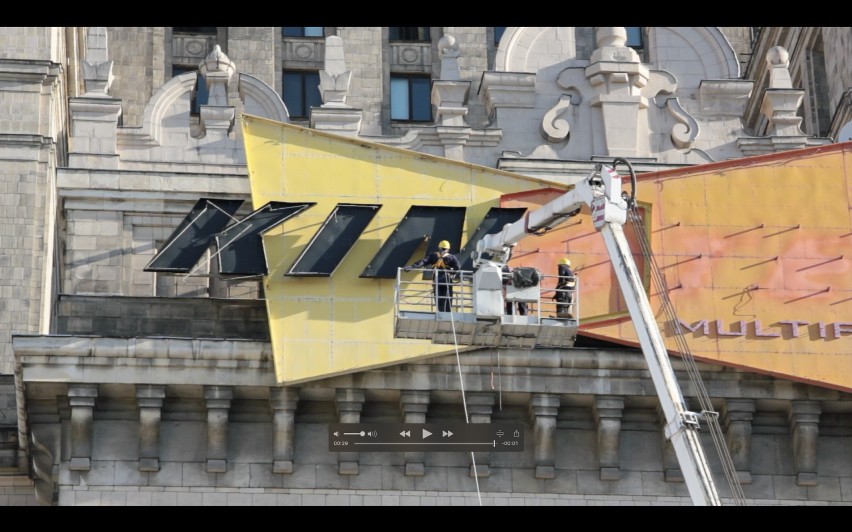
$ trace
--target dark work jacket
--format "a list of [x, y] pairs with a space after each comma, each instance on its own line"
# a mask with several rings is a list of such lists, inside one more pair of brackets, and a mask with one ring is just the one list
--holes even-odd
[[438, 269], [436, 281], [440, 283], [447, 283], [451, 282], [453, 276], [452, 271], [456, 271], [460, 269], [460, 264], [456, 256], [448, 252], [443, 255], [436, 251], [428, 253], [424, 258], [417, 261], [410, 266], [414, 269], [425, 268], [434, 268]]
[[559, 278], [557, 288], [563, 289], [568, 288], [574, 288], [576, 281], [572, 269], [566, 264], [558, 264], [558, 272]]

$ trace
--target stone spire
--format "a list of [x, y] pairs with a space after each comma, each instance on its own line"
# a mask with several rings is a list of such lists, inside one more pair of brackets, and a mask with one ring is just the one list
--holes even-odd
[[789, 53], [784, 47], [776, 46], [768, 50], [766, 60], [769, 73], [769, 82], [761, 102], [760, 112], [766, 119], [766, 131], [764, 136], [754, 137], [741, 137], [736, 140], [744, 156], [748, 156], [792, 150], [811, 146], [828, 144], [832, 142], [830, 138], [809, 138], [800, 128], [802, 118], [797, 114], [806, 94], [804, 89], [794, 89], [789, 69]]
[[789, 71], [789, 54], [786, 49], [780, 46], [774, 46], [767, 53], [766, 60], [770, 75], [769, 86], [765, 94], [761, 109], [762, 113], [766, 116], [769, 123], [767, 135], [772, 136], [805, 136], [800, 128], [801, 118], [796, 114], [804, 98], [804, 90], [794, 89]]
[[105, 27], [92, 27], [88, 29], [87, 38], [86, 59], [82, 60], [82, 65], [85, 96], [94, 97], [107, 97], [113, 78], [112, 71], [113, 61], [108, 60], [107, 39], [107, 31]]
[[320, 82], [320, 91], [324, 107], [338, 107], [342, 108], [349, 107], [345, 103], [352, 73], [345, 68], [344, 52], [342, 39], [337, 36], [330, 36], [326, 38], [324, 70], [319, 70]]
[[313, 107], [310, 112], [310, 127], [349, 136], [355, 136], [359, 135], [362, 118], [362, 111], [346, 104], [346, 99], [351, 79], [352, 71], [346, 70], [342, 39], [338, 36], [327, 36], [325, 42], [325, 58], [324, 69], [319, 71], [320, 81], [319, 89], [324, 104], [320, 108]]
[[440, 40], [438, 44], [438, 52], [441, 62], [440, 79], [448, 81], [456, 81], [460, 80], [460, 74], [458, 64], [458, 58], [460, 54], [459, 46], [454, 36], [450, 35], [444, 35]]
[[198, 70], [200, 75], [203, 76], [209, 90], [208, 105], [219, 106], [227, 106], [227, 85], [236, 70], [234, 63], [222, 52], [221, 48], [217, 43], [211, 52], [199, 66]]
[[105, 27], [90, 27], [87, 34], [86, 58], [81, 63], [83, 74], [84, 92], [82, 96], [69, 98], [69, 109], [71, 117], [70, 136], [69, 165], [73, 167], [92, 168], [117, 168], [118, 160], [116, 154], [118, 122], [122, 112], [121, 100], [110, 97], [109, 90], [113, 79], [112, 72], [113, 61], [108, 60], [107, 39], [107, 31]]
[[464, 160], [463, 148], [469, 139], [471, 131], [464, 119], [468, 112], [468, 100], [470, 88], [470, 82], [461, 80], [458, 64], [458, 58], [460, 54], [459, 47], [455, 37], [451, 35], [445, 35], [438, 41], [438, 51], [441, 62], [440, 79], [433, 81], [431, 95], [431, 102], [435, 109], [436, 119], [436, 133], [443, 146], [445, 157], [458, 160]]
[[219, 45], [215, 45], [211, 52], [199, 66], [198, 71], [208, 85], [208, 101], [206, 105], [202, 105], [200, 111], [200, 126], [210, 142], [227, 137], [233, 127], [236, 113], [235, 107], [228, 105], [228, 83], [236, 70], [234, 63], [222, 51]]
[[636, 51], [626, 45], [627, 34], [625, 27], [603, 27], [597, 29], [596, 36], [597, 49], [591, 54], [590, 64], [585, 70], [585, 76], [596, 93], [591, 99], [590, 106], [599, 109], [602, 116], [605, 146], [601, 147], [607, 155], [613, 156], [634, 157], [648, 153], [647, 116], [648, 99], [642, 95], [642, 88], [648, 84], [650, 74], [648, 68], [642, 64]]

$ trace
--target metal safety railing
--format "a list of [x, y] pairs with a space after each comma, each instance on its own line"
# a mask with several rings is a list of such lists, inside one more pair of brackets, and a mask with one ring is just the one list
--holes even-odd
[[[403, 269], [399, 268], [397, 272], [395, 295], [395, 309], [399, 312], [425, 312], [434, 313], [438, 311], [438, 294], [446, 294], [451, 311], [457, 313], [473, 313], [473, 272], [468, 270], [462, 270], [454, 272], [450, 275], [437, 275], [440, 271], [436, 269], [412, 269], [411, 272], [415, 272], [415, 278], [411, 279], [403, 278]], [[450, 279], [445, 282], [442, 278]]]
[[576, 274], [573, 278], [575, 282], [573, 288], [557, 288], [560, 277], [557, 275], [544, 275], [540, 275], [541, 293], [541, 314], [546, 317], [550, 317], [576, 319], [580, 318], [579, 278]]
[[[451, 311], [462, 314], [476, 314], [473, 281], [473, 270], [460, 270], [447, 275], [436, 275], [441, 271], [434, 269], [411, 269], [416, 274], [412, 279], [404, 275], [403, 269], [399, 268], [397, 272], [394, 301], [395, 313], [431, 313]], [[579, 278], [575, 276], [575, 288], [565, 289], [557, 288], [559, 276], [539, 274], [539, 288], [534, 299], [525, 295], [529, 292], [515, 290], [510, 286], [504, 288], [504, 297], [508, 307], [509, 302], [514, 303], [505, 314], [519, 314], [520, 303], [526, 307], [523, 315], [539, 318], [571, 319], [578, 320], [580, 316]], [[439, 305], [441, 297], [448, 302], [448, 306]], [[562, 302], [557, 296], [566, 297]]]

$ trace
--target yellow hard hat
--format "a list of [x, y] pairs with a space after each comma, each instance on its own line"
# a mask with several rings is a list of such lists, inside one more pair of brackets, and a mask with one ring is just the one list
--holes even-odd
[[438, 244], [438, 248], [441, 249], [450, 249], [450, 245], [448, 241], [447, 240], [443, 240]]
[[571, 263], [569, 259], [567, 258], [562, 258], [559, 263], [560, 264], [564, 264], [570, 266], [571, 266]]

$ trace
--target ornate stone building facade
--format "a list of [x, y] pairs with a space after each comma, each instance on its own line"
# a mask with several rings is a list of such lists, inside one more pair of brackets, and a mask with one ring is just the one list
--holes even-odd
[[[246, 156], [238, 123], [243, 113], [521, 174], [574, 183], [602, 159], [627, 158], [640, 173], [830, 144], [846, 138], [852, 116], [851, 28], [582, 27], [280, 28], [32, 28], [0, 29], [0, 151], [4, 226], [0, 239], [0, 505], [195, 505], [690, 504], [674, 454], [664, 438], [657, 400], [641, 352], [581, 339], [573, 349], [479, 351], [461, 356], [471, 422], [523, 421], [534, 434], [521, 456], [502, 453], [462, 453], [329, 453], [324, 430], [329, 422], [464, 420], [455, 357], [445, 356], [286, 387], [275, 384], [262, 280], [220, 278], [213, 252], [189, 276], [145, 271], [145, 267], [200, 196], [249, 200]], [[852, 394], [717, 365], [703, 364], [700, 369], [718, 411], [745, 496], [751, 504], [849, 504], [852, 500]]]

